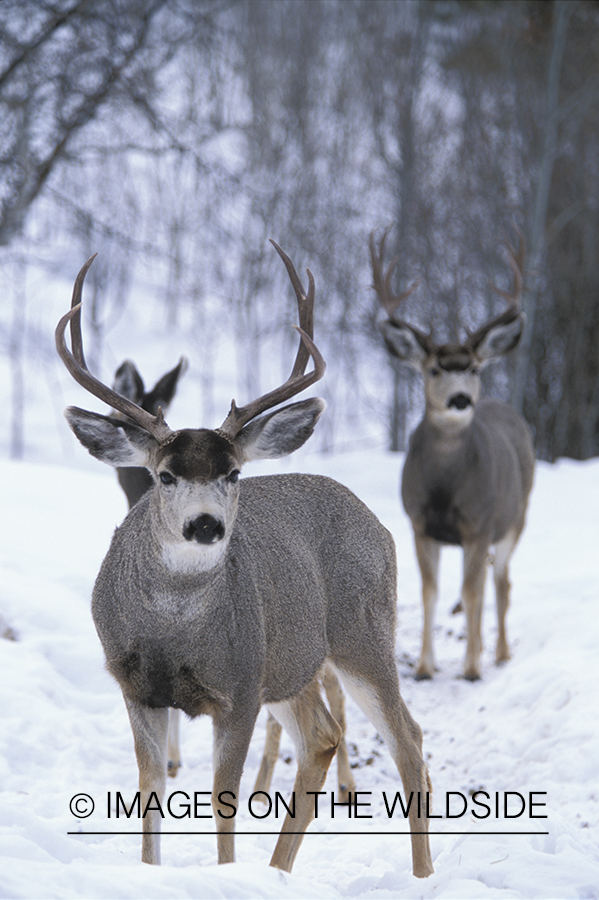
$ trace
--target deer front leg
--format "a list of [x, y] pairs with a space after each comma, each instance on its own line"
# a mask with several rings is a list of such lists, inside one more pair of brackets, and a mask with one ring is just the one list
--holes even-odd
[[415, 534], [415, 545], [417, 558], [421, 574], [422, 584], [423, 620], [422, 650], [415, 677], [418, 680], [431, 679], [434, 674], [435, 664], [433, 644], [434, 613], [438, 594], [438, 575], [440, 544], [432, 539]]
[[320, 791], [325, 781], [328, 769], [341, 737], [341, 729], [329, 713], [321, 697], [318, 683], [315, 678], [295, 697], [287, 701], [271, 705], [272, 712], [292, 738], [296, 749], [298, 769], [293, 791], [295, 803], [295, 816], [286, 815], [270, 864], [285, 871], [290, 872], [306, 831], [315, 814], [315, 798], [312, 792]]
[[325, 665], [322, 681], [331, 714], [341, 729], [341, 735], [336, 754], [338, 789], [339, 802], [348, 802], [350, 792], [354, 792], [356, 787], [349, 761], [347, 746], [345, 738], [346, 731], [345, 702], [344, 694], [338, 679], [330, 666]]
[[242, 773], [259, 708], [251, 709], [245, 706], [235, 707], [223, 715], [215, 716], [213, 722], [213, 762], [214, 774], [212, 798], [212, 807], [216, 824], [218, 860], [219, 864], [235, 862], [235, 816], [239, 801], [239, 790]]
[[462, 603], [466, 614], [467, 634], [467, 641], [464, 676], [468, 680], [472, 681], [480, 679], [480, 656], [482, 649], [481, 629], [486, 569], [489, 547], [487, 543], [476, 543], [464, 545], [464, 565], [462, 592]]
[[[167, 756], [166, 752], [169, 712], [168, 708], [150, 708], [125, 698], [126, 705], [133, 733], [135, 750], [139, 772], [139, 785], [142, 816], [153, 793], [162, 805], [166, 781]], [[157, 809], [150, 809], [143, 818], [142, 855], [142, 862], [160, 865], [160, 843], [161, 815]]]
[[511, 658], [506, 633], [505, 620], [509, 604], [511, 584], [509, 578], [509, 565], [510, 559], [522, 529], [513, 528], [496, 546], [493, 565], [496, 599], [498, 630], [496, 650], [496, 664], [503, 662]]
[[173, 778], [177, 776], [178, 770], [181, 766], [180, 745], [179, 737], [180, 717], [180, 710], [171, 708], [169, 712], [168, 747], [168, 765], [167, 767], [168, 775]]

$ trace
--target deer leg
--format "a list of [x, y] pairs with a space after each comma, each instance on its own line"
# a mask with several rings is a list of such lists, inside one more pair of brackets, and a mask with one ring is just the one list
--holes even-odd
[[496, 652], [496, 663], [498, 664], [511, 658], [507, 638], [505, 623], [510, 597], [509, 563], [522, 529], [512, 529], [501, 541], [496, 544], [493, 568], [496, 598], [498, 629]]
[[213, 766], [214, 772], [212, 798], [213, 815], [216, 823], [218, 860], [219, 864], [235, 862], [235, 816], [239, 799], [239, 789], [242, 773], [259, 708], [252, 711], [245, 707], [241, 709], [236, 707], [221, 715], [215, 715], [213, 721]]
[[322, 682], [327, 698], [331, 714], [341, 729], [342, 734], [338, 745], [336, 754], [339, 802], [348, 802], [350, 792], [355, 791], [355, 783], [349, 761], [347, 746], [345, 738], [346, 730], [345, 705], [345, 698], [340, 683], [331, 667], [325, 665], [322, 678]]
[[292, 738], [296, 749], [298, 768], [293, 790], [293, 796], [295, 804], [294, 817], [287, 813], [269, 865], [290, 872], [305, 832], [315, 815], [315, 796], [311, 793], [320, 791], [325, 781], [328, 769], [341, 737], [341, 729], [327, 709], [321, 697], [316, 677], [296, 696], [286, 701], [270, 705], [270, 709]]
[[357, 671], [359, 663], [355, 660], [346, 668], [336, 662], [336, 667], [349, 693], [385, 740], [401, 778], [409, 811], [413, 873], [417, 877], [426, 877], [433, 873], [428, 831], [429, 821], [427, 814], [432, 796], [432, 787], [422, 752], [422, 730], [410, 714], [400, 694], [396, 667], [393, 655], [376, 666], [377, 647], [373, 647], [371, 657], [366, 646], [364, 660], [374, 661], [369, 667], [362, 665], [362, 672]]
[[468, 680], [472, 681], [480, 679], [480, 656], [482, 649], [482, 641], [481, 630], [486, 568], [489, 546], [485, 544], [468, 544], [464, 546], [463, 580], [462, 591], [462, 603], [466, 614], [467, 636], [467, 641], [464, 676]]
[[167, 771], [169, 776], [173, 778], [177, 776], [178, 770], [181, 766], [179, 734], [180, 722], [180, 710], [171, 708], [169, 712], [168, 745], [168, 758]]
[[[162, 804], [166, 781], [167, 754], [168, 708], [150, 708], [125, 698], [126, 705], [133, 733], [135, 749], [139, 772], [139, 783], [141, 810], [143, 817], [142, 862], [160, 865], [160, 845], [161, 813], [156, 809], [151, 809], [143, 815], [153, 793]], [[157, 805], [150, 802], [150, 807]]]
[[433, 644], [434, 613], [438, 594], [438, 575], [440, 544], [432, 539], [415, 534], [415, 547], [422, 580], [423, 624], [422, 650], [415, 676], [416, 680], [431, 679], [434, 674], [435, 664]]
[[253, 789], [253, 793], [260, 792], [264, 794], [268, 794], [271, 784], [274, 767], [278, 757], [281, 732], [281, 726], [269, 711], [266, 729], [266, 739], [261, 763]]

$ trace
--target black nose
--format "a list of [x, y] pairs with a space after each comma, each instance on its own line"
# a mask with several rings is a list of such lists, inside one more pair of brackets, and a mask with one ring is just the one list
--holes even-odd
[[472, 404], [472, 399], [467, 395], [463, 393], [459, 393], [454, 395], [449, 399], [448, 404], [448, 408], [455, 408], [459, 410], [463, 410]]
[[186, 540], [190, 541], [194, 540], [199, 543], [206, 544], [214, 543], [222, 539], [225, 533], [225, 528], [223, 524], [220, 520], [209, 514], [203, 514], [195, 519], [191, 520], [184, 525], [183, 534]]

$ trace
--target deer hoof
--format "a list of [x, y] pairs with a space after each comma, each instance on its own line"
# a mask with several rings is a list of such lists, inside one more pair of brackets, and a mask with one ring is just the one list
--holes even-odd
[[423, 668], [419, 668], [415, 675], [415, 680], [418, 681], [430, 680], [433, 678], [433, 674], [427, 669]]
[[469, 670], [464, 673], [464, 679], [472, 682], [480, 680], [481, 677], [479, 672], [475, 670]]

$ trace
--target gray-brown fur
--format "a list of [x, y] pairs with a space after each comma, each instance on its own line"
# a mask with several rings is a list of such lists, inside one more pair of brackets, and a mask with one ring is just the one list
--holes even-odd
[[505, 625], [510, 589], [508, 570], [510, 557], [523, 530], [529, 494], [532, 486], [535, 459], [530, 430], [522, 418], [506, 403], [489, 399], [480, 400], [480, 369], [518, 346], [525, 319], [519, 308], [524, 250], [522, 235], [518, 253], [508, 246], [509, 261], [514, 275], [514, 293], [499, 292], [510, 302], [507, 309], [460, 343], [437, 345], [432, 337], [396, 316], [397, 306], [409, 292], [397, 297], [391, 296], [389, 285], [394, 263], [384, 278], [382, 270], [386, 231], [377, 251], [372, 234], [370, 243], [375, 289], [390, 318], [381, 325], [385, 343], [391, 355], [420, 372], [424, 381], [425, 415], [411, 437], [403, 471], [401, 495], [414, 532], [416, 554], [421, 573], [424, 616], [422, 649], [416, 673], [417, 679], [433, 678], [435, 666], [433, 647], [434, 612], [438, 591], [439, 551], [443, 544], [459, 545], [465, 550], [461, 604], [467, 618], [467, 642], [464, 676], [471, 681], [480, 677], [481, 627], [485, 577], [490, 548], [495, 547], [493, 560], [498, 624], [496, 660], [499, 664], [510, 657]]
[[[390, 535], [364, 505], [345, 488], [327, 479], [303, 474], [246, 478], [240, 482], [238, 514], [225, 560], [213, 571], [183, 576], [162, 565], [159, 541], [161, 511], [156, 491], [152, 491], [135, 506], [115, 535], [94, 587], [92, 614], [107, 653], [107, 665], [128, 698], [149, 706], [173, 706], [194, 717], [208, 711], [220, 718], [237, 706], [248, 689], [262, 703], [280, 702], [297, 693], [318, 673], [327, 656], [346, 669], [360, 668], [363, 644], [373, 642], [368, 657], [392, 654], [395, 613], [395, 550]], [[125, 590], [131, 602], [122, 605]], [[342, 583], [346, 587], [337, 598]]]
[[[430, 789], [421, 749], [422, 734], [400, 698], [394, 655], [396, 593], [395, 550], [390, 534], [352, 493], [334, 481], [316, 476], [288, 475], [252, 478], [236, 483], [229, 478], [260, 443], [264, 455], [278, 455], [279, 425], [273, 428], [269, 443], [261, 433], [269, 416], [256, 420], [253, 441], [242, 439], [229, 444], [215, 432], [189, 431], [175, 433], [165, 444], [152, 446], [136, 426], [120, 423], [121, 438], [106, 437], [108, 418], [98, 416], [100, 436], [104, 435], [114, 465], [117, 446], [125, 456], [124, 434], [146, 458], [156, 484], [133, 508], [116, 532], [94, 588], [92, 611], [110, 669], [122, 688], [136, 739], [142, 796], [164, 791], [168, 707], [180, 708], [190, 715], [210, 714], [215, 728], [215, 783], [213, 799], [219, 837], [219, 861], [233, 859], [231, 823], [218, 817], [220, 791], [230, 791], [239, 797], [239, 781], [258, 711], [265, 702], [285, 724], [288, 716], [301, 737], [296, 795], [321, 788], [330, 762], [342, 732], [314, 692], [325, 662], [331, 665], [388, 742], [408, 793]], [[209, 508], [215, 515], [222, 502], [226, 549], [213, 565], [180, 571], [164, 560], [164, 544], [178, 534], [183, 545], [186, 519]], [[275, 413], [286, 425], [295, 407], [297, 439], [288, 433], [282, 442], [288, 447], [303, 441], [323, 409], [322, 401], [307, 400]], [[414, 870], [421, 877], [432, 872], [425, 820], [418, 819], [414, 808], [412, 831]], [[281, 834], [271, 864], [289, 869], [301, 842], [301, 835]], [[143, 860], [158, 862], [157, 819], [152, 813], [144, 824]], [[71, 408], [66, 415], [79, 440], [90, 443], [90, 414]], [[196, 455], [217, 450], [209, 476]], [[303, 730], [316, 711], [329, 730]], [[178, 471], [182, 485], [162, 484], [160, 473]], [[175, 492], [182, 488], [184, 509], [181, 516]], [[93, 450], [98, 455], [98, 435]]]

